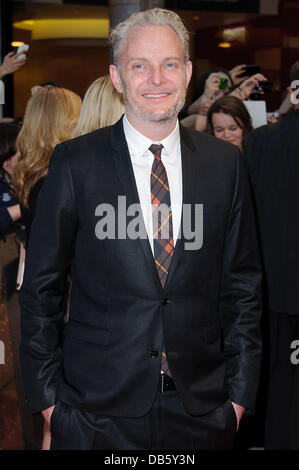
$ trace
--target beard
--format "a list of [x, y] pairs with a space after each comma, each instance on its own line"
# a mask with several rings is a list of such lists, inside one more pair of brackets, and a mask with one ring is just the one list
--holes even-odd
[[[179, 95], [177, 100], [167, 109], [149, 110], [133, 99], [128, 91], [126, 86], [122, 79], [121, 80], [123, 96], [127, 110], [137, 118], [143, 121], [154, 123], [159, 123], [163, 125], [168, 125], [176, 120], [178, 115], [185, 103], [186, 95], [186, 88], [184, 88], [184, 92]], [[156, 93], [161, 93], [164, 91], [155, 90]], [[173, 92], [177, 90], [171, 90]]]

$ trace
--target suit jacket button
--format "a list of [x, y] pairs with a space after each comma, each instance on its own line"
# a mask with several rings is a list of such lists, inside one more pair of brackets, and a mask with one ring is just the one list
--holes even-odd
[[162, 305], [166, 305], [168, 302], [168, 298], [166, 297], [162, 297], [160, 301]]
[[159, 355], [159, 353], [157, 349], [153, 348], [150, 352], [150, 356], [153, 358], [157, 358]]

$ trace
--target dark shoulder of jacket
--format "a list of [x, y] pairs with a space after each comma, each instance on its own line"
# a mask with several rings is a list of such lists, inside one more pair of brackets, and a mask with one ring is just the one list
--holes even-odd
[[186, 141], [193, 142], [193, 145], [196, 144], [196, 148], [203, 146], [207, 146], [208, 148], [212, 148], [223, 149], [229, 151], [235, 147], [231, 144], [205, 132], [195, 130], [190, 128], [187, 128], [181, 124], [180, 129], [182, 140]]
[[240, 153], [235, 145], [218, 138], [207, 133], [184, 127], [185, 126], [180, 126], [181, 136], [182, 141], [189, 146], [190, 149], [197, 151], [194, 153], [198, 153], [205, 154], [211, 159], [211, 156], [221, 164], [229, 161], [223, 159], [227, 158], [231, 159], [233, 166], [236, 159], [241, 158]]
[[[57, 145], [55, 149], [55, 157], [52, 163], [59, 164], [58, 161], [62, 156], [63, 161], [62, 165], [66, 164], [69, 169], [74, 171], [78, 170], [80, 171], [84, 168], [90, 167], [95, 157], [98, 159], [107, 155], [107, 151], [110, 149], [111, 135], [111, 126], [102, 128], [92, 132], [63, 142]], [[50, 169], [51, 167], [51, 160], [50, 162]]]
[[256, 128], [248, 135], [245, 148], [247, 149], [247, 157], [250, 156], [250, 158], [255, 158], [256, 152], [257, 151], [262, 149], [264, 145], [270, 144], [271, 148], [276, 148], [276, 143], [281, 141], [281, 137], [285, 134], [289, 134], [293, 128], [296, 132], [298, 131], [299, 121], [299, 109], [298, 111], [284, 117], [277, 122], [276, 123], [268, 124]]
[[247, 138], [247, 142], [251, 143], [252, 142], [256, 142], [260, 140], [260, 139], [264, 139], [267, 136], [272, 134], [272, 135], [276, 133], [281, 124], [282, 123], [279, 122], [271, 124], [266, 124], [258, 127], [252, 130], [249, 134]]
[[261, 139], [268, 139], [272, 140], [274, 138], [279, 138], [280, 133], [287, 132], [293, 128], [297, 131], [299, 126], [299, 109], [281, 118], [278, 122], [274, 123], [267, 124], [254, 129], [249, 135], [247, 140], [250, 142]]
[[59, 144], [59, 147], [66, 152], [73, 154], [80, 153], [82, 152], [82, 149], [99, 148], [99, 145], [103, 145], [108, 144], [110, 140], [111, 130], [112, 126], [108, 126], [103, 128], [96, 130], [90, 133], [86, 134], [70, 139]]

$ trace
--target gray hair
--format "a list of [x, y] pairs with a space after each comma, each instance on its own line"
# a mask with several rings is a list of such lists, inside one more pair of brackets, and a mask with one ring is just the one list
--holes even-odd
[[132, 14], [128, 19], [120, 23], [110, 32], [109, 43], [113, 49], [113, 57], [115, 66], [119, 69], [120, 60], [120, 56], [125, 44], [128, 34], [133, 27], [160, 26], [167, 26], [171, 27], [178, 37], [182, 45], [184, 56], [184, 62], [187, 63], [189, 59], [189, 34], [180, 17], [174, 12], [169, 10], [158, 8], [152, 9]]

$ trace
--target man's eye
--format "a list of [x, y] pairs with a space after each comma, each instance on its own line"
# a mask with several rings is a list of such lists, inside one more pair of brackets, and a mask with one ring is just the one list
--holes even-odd
[[167, 68], [168, 68], [170, 69], [175, 68], [176, 64], [172, 63], [167, 63]]
[[136, 64], [135, 63], [134, 68], [140, 70], [144, 68], [144, 65], [142, 64]]

